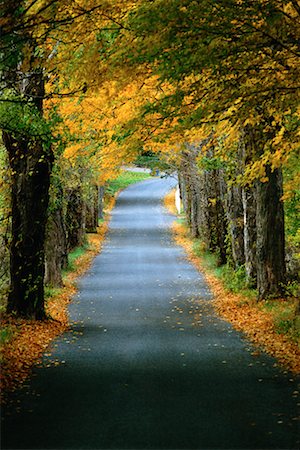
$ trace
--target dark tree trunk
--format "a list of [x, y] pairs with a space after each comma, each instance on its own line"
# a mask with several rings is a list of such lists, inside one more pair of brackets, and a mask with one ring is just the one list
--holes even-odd
[[194, 182], [191, 186], [190, 188], [191, 192], [191, 196], [190, 203], [191, 201], [190, 210], [190, 225], [192, 237], [197, 238], [199, 237], [199, 226], [198, 222], [200, 203], [199, 193], [197, 190], [197, 183]]
[[67, 238], [68, 246], [68, 252], [79, 246], [83, 245], [85, 236], [85, 211], [84, 204], [80, 187], [72, 189], [69, 193], [68, 198], [66, 217]]
[[257, 284], [260, 299], [279, 296], [283, 294], [283, 284], [285, 281], [285, 250], [284, 227], [284, 215], [283, 204], [281, 200], [283, 193], [283, 183], [281, 170], [276, 168], [273, 172], [268, 165], [266, 171], [267, 183], [257, 182]]
[[244, 245], [245, 263], [245, 267], [248, 286], [256, 287], [257, 271], [256, 241], [257, 239], [256, 214], [256, 192], [254, 188], [250, 187], [244, 187], [242, 191], [243, 206], [244, 222]]
[[104, 196], [105, 190], [104, 186], [99, 186], [98, 189], [98, 219], [102, 220], [104, 217]]
[[[3, 140], [8, 153], [12, 176], [11, 196], [12, 202], [12, 238], [10, 250], [10, 274], [11, 282], [7, 308], [8, 312], [14, 313], [18, 316], [35, 319], [45, 319], [44, 300], [44, 247], [49, 197], [50, 175], [53, 162], [53, 154], [49, 147], [42, 143], [41, 138], [23, 136], [13, 133], [3, 131]], [[44, 83], [42, 70], [36, 70], [31, 73], [27, 73], [22, 85], [22, 92], [33, 99], [36, 108], [33, 108], [33, 114], [42, 114], [42, 110], [44, 94]]]
[[99, 200], [98, 195], [99, 195], [97, 186], [93, 186], [89, 201], [87, 202], [86, 203], [86, 231], [90, 233], [97, 233], [99, 210], [98, 212]]
[[227, 260], [226, 242], [227, 228], [227, 223], [224, 206], [225, 183], [222, 171], [218, 170], [214, 174], [215, 182], [215, 197], [216, 201], [215, 206], [215, 214], [216, 214], [214, 227], [215, 226], [217, 241], [217, 245], [219, 256], [219, 261], [220, 265], [226, 264]]
[[[244, 243], [245, 267], [248, 286], [256, 287], [257, 281], [257, 249], [256, 244], [257, 236], [256, 213], [256, 189], [251, 186], [244, 186], [242, 190], [243, 214], [244, 218]], [[242, 164], [242, 174], [245, 170], [245, 167], [250, 164], [256, 159], [257, 155], [256, 141], [260, 142], [261, 138], [261, 134], [251, 126], [247, 126], [241, 130], [240, 143], [240, 156]]]
[[199, 215], [198, 219], [200, 235], [202, 240], [205, 245], [206, 250], [210, 250], [212, 251], [216, 250], [216, 241], [214, 229], [214, 207], [211, 202], [212, 196], [213, 191], [211, 183], [211, 172], [204, 170], [200, 174], [200, 194], [201, 198], [200, 202]]
[[243, 211], [242, 192], [242, 188], [239, 186], [231, 186], [228, 188], [226, 206], [229, 227], [229, 231], [233, 264], [237, 268], [245, 263], [244, 246], [244, 216]]
[[67, 268], [67, 241], [66, 232], [62, 210], [61, 208], [58, 208], [49, 215], [47, 225], [46, 239], [45, 252], [46, 256], [45, 263], [45, 283], [55, 287], [59, 287], [63, 285], [62, 278], [62, 269]]
[[180, 192], [182, 203], [182, 207], [184, 212], [186, 212], [187, 207], [186, 194], [186, 183], [184, 175], [182, 171], [178, 171], [178, 177]]
[[[202, 147], [189, 145], [183, 154], [183, 158], [180, 170], [180, 181], [181, 191], [183, 198], [183, 205], [187, 220], [191, 233], [193, 237], [200, 237], [208, 249], [218, 254], [220, 264], [224, 264], [227, 260], [226, 249], [226, 242], [227, 222], [224, 209], [225, 193], [226, 186], [222, 170], [206, 170], [200, 171], [197, 164], [197, 157]], [[213, 148], [209, 153], [213, 156]]]
[[196, 159], [196, 158], [200, 150], [196, 147], [190, 146], [183, 155], [183, 159], [180, 170], [179, 181], [183, 204], [183, 208], [186, 214], [187, 221], [192, 235], [192, 237], [200, 237], [199, 217], [201, 205], [200, 180]]
[[47, 219], [47, 210], [49, 198], [50, 175], [52, 160], [52, 155], [50, 151], [44, 151], [41, 143], [18, 140], [4, 131], [3, 139], [9, 155], [9, 159], [12, 172], [12, 239], [10, 249], [10, 272], [11, 282], [7, 310], [19, 316], [36, 319], [41, 319], [45, 318], [44, 303], [44, 249], [45, 231]]

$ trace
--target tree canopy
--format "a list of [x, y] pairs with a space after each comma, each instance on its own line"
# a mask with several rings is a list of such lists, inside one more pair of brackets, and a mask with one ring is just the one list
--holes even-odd
[[[181, 175], [188, 169], [190, 178], [184, 180], [187, 197], [200, 189], [198, 183], [204, 172], [222, 175], [228, 192], [232, 186], [257, 189], [257, 226], [265, 237], [270, 234], [266, 217], [273, 215], [281, 225], [276, 232], [280, 249], [271, 261], [261, 256], [261, 266], [274, 265], [276, 258], [284, 266], [284, 250], [283, 199], [287, 210], [296, 212], [298, 171], [292, 168], [299, 152], [300, 107], [299, 103], [300, 9], [297, 0], [223, 0], [217, 1], [197, 0], [107, 1], [87, 0], [23, 0], [16, 6], [12, 0], [1, 2], [0, 90], [0, 125], [9, 163], [11, 182], [12, 238], [10, 249], [11, 257], [11, 279], [16, 281], [15, 292], [12, 286], [9, 303], [10, 310], [43, 318], [44, 244], [49, 213], [58, 210], [52, 200], [61, 196], [73, 198], [70, 191], [76, 189], [76, 198], [84, 192], [91, 199], [94, 195], [86, 186], [102, 186], [116, 176], [123, 165], [134, 161], [142, 152], [155, 152]], [[209, 197], [213, 205], [216, 198], [224, 204], [218, 214], [224, 215], [229, 199], [217, 190]], [[34, 250], [21, 245], [32, 233], [39, 236], [39, 246]], [[271, 244], [258, 239], [255, 243], [258, 252], [271, 254]], [[285, 281], [285, 269], [272, 278], [274, 291]], [[274, 210], [267, 210], [266, 201], [271, 194]], [[23, 304], [28, 295], [32, 302], [29, 310]], [[288, 226], [297, 234], [293, 220], [288, 219]], [[32, 261], [29, 272], [24, 263], [26, 259]], [[282, 191], [282, 169], [285, 177]], [[37, 304], [42, 305], [36, 315]]]

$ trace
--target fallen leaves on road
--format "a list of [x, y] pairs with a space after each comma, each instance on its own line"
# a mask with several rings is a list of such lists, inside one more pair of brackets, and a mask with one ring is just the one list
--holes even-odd
[[207, 282], [214, 295], [213, 305], [218, 313], [232, 324], [234, 328], [245, 333], [249, 340], [260, 347], [269, 354], [277, 359], [282, 366], [296, 374], [300, 373], [300, 350], [297, 343], [292, 342], [285, 336], [277, 333], [275, 329], [273, 317], [271, 313], [263, 309], [262, 303], [255, 300], [248, 300], [244, 297], [240, 295], [231, 293], [225, 289], [222, 282], [210, 272], [202, 266], [200, 258], [193, 253], [193, 243], [185, 226], [178, 223], [174, 223], [172, 228], [175, 241], [185, 249], [189, 259], [205, 276]]

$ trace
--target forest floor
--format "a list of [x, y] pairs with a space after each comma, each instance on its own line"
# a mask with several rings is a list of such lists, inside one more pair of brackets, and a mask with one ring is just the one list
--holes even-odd
[[[300, 317], [295, 315], [298, 299], [294, 298], [288, 298], [272, 299], [268, 301], [259, 301], [252, 295], [246, 296], [241, 293], [231, 292], [220, 278], [216, 275], [216, 271], [205, 263], [204, 252], [201, 258], [195, 244], [196, 240], [192, 238], [186, 225], [183, 220], [177, 220], [172, 226], [174, 240], [186, 250], [189, 259], [205, 277], [208, 284], [214, 295], [214, 307], [218, 314], [230, 322], [236, 330], [243, 332], [251, 342], [257, 346], [257, 350], [254, 350], [253, 355], [258, 356], [262, 350], [276, 358], [282, 367], [296, 374], [300, 373]], [[178, 216], [175, 206], [175, 189], [164, 198], [165, 207], [173, 214]], [[293, 322], [294, 329], [292, 334], [290, 329], [285, 329], [285, 323]]]

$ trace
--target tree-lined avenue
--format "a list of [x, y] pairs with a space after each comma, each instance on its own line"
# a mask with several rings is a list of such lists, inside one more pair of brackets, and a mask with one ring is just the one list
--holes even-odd
[[169, 227], [174, 219], [161, 205], [161, 198], [176, 184], [176, 180], [154, 178], [132, 186], [121, 193], [113, 212], [107, 241], [88, 273], [80, 280], [79, 291], [70, 307], [71, 331], [54, 343], [51, 355], [44, 357], [43, 367], [37, 368], [29, 386], [12, 396], [13, 404], [5, 407], [2, 426], [3, 448], [80, 448], [99, 449], [116, 448], [133, 449], [244, 448], [299, 448], [299, 423], [296, 419], [297, 411], [296, 380], [274, 366], [274, 360], [265, 355], [253, 356], [250, 344], [228, 324], [216, 316], [211, 305], [212, 296], [202, 275], [186, 260], [183, 250], [173, 243]]

